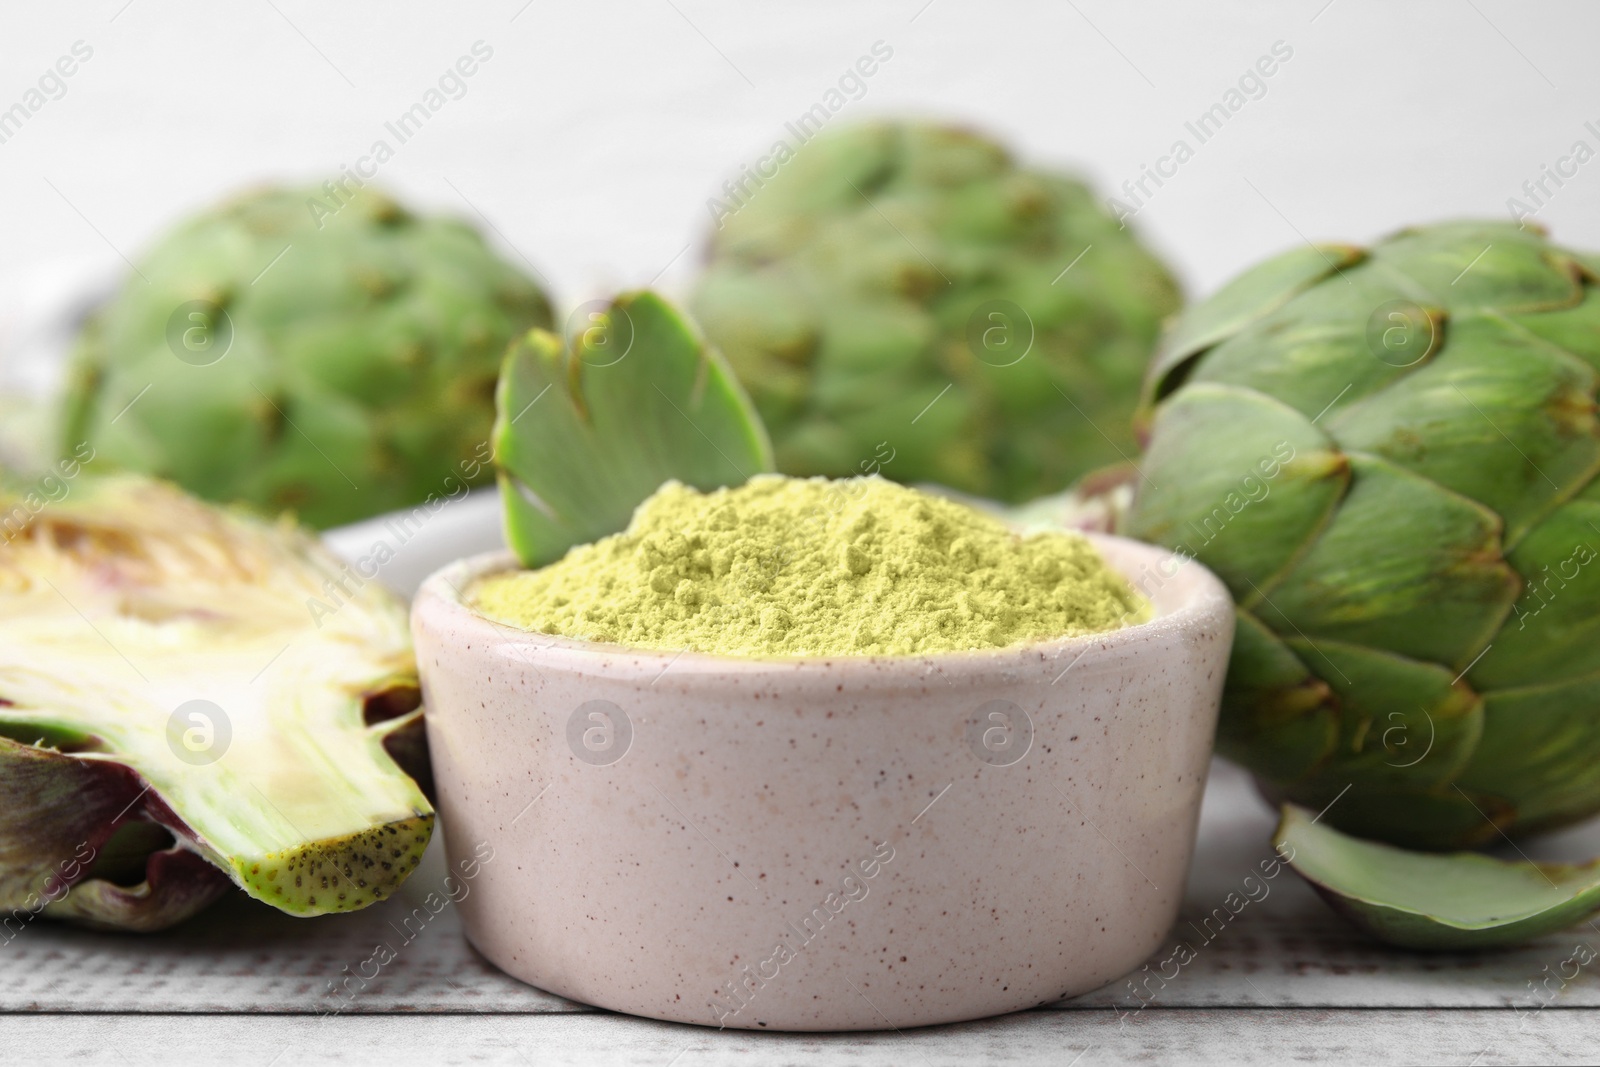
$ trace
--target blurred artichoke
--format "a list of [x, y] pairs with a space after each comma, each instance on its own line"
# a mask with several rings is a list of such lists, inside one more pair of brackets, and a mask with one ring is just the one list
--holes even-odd
[[493, 473], [477, 453], [490, 436], [497, 369], [509, 340], [531, 327], [550, 325], [550, 307], [538, 286], [491, 251], [477, 232], [458, 221], [415, 216], [377, 192], [274, 188], [252, 193], [185, 222], [160, 242], [83, 334], [68, 392], [63, 447], [89, 442], [108, 465], [165, 477], [210, 500], [246, 502], [269, 513], [287, 509], [315, 528], [331, 526], [449, 494], [464, 471], [480, 482]]
[[1195, 556], [1228, 582], [1239, 603], [1239, 627], [1226, 692], [1218, 747], [1254, 771], [1268, 796], [1292, 799], [1352, 833], [1424, 848], [1470, 846], [1568, 824], [1600, 810], [1600, 431], [1595, 412], [1600, 357], [1600, 257], [1562, 250], [1534, 229], [1492, 222], [1459, 222], [1403, 231], [1369, 248], [1302, 247], [1257, 266], [1184, 315], [1163, 345], [1149, 375], [1150, 449], [1124, 531]]
[[932, 125], [878, 122], [818, 135], [766, 180], [747, 178], [718, 209], [708, 265], [691, 308], [750, 391], [773, 436], [779, 470], [792, 474], [841, 476], [878, 472], [901, 481], [932, 481], [983, 496], [1016, 502], [1062, 488], [1086, 470], [1133, 456], [1136, 445], [1128, 428], [1142, 371], [1164, 317], [1178, 307], [1177, 287], [1164, 267], [1109, 216], [1086, 186], [1061, 174], [1019, 168], [1002, 147], [974, 133]]

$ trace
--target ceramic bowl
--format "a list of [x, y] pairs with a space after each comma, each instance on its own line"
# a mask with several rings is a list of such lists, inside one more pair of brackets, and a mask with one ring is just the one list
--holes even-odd
[[1135, 967], [1157, 947], [1175, 918], [1186, 879], [1234, 625], [1226, 588], [1200, 565], [1133, 541], [1096, 535], [1102, 553], [1154, 601], [1154, 621], [1107, 634], [985, 651], [928, 656], [751, 659], [633, 649], [535, 634], [492, 623], [463, 604], [462, 593], [480, 576], [514, 566], [508, 554], [482, 555], [447, 566], [422, 585], [412, 616], [443, 830], [452, 867], [474, 875], [459, 905], [470, 942], [506, 973], [566, 998], [642, 1016], [725, 1027], [813, 1030], [901, 1028], [971, 1019], [1053, 1002], [1098, 987]]

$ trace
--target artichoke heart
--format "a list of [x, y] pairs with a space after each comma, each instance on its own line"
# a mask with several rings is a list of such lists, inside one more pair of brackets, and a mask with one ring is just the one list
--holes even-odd
[[250, 895], [290, 914], [306, 916], [357, 909], [388, 896], [416, 866], [431, 834], [434, 814], [421, 790], [388, 753], [421, 728], [417, 684], [404, 607], [373, 583], [362, 584], [288, 520], [275, 524], [201, 503], [169, 485], [130, 475], [75, 482], [67, 499], [41, 506], [0, 492], [0, 800], [8, 816], [0, 833], [0, 936], [7, 940], [40, 913], [113, 929], [154, 929], [182, 920], [237, 884]]

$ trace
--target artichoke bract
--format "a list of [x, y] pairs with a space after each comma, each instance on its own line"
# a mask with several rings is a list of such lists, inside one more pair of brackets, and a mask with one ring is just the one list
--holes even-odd
[[359, 908], [388, 896], [415, 867], [431, 833], [434, 813], [418, 786], [390, 756], [416, 753], [421, 730], [418, 685], [404, 606], [375, 582], [361, 582], [296, 527], [206, 505], [163, 483], [122, 475], [74, 482], [69, 496], [36, 511], [0, 493], [0, 808], [0, 940], [10, 941], [40, 914], [106, 927], [148, 931], [182, 920], [237, 883], [250, 895], [293, 915], [313, 915]]
[[87, 440], [110, 465], [168, 479], [211, 501], [243, 501], [269, 514], [288, 510], [320, 529], [389, 511], [451, 492], [463, 469], [486, 481], [491, 470], [470, 458], [489, 437], [499, 362], [509, 340], [531, 327], [550, 325], [550, 307], [540, 287], [489, 249], [478, 232], [460, 221], [414, 215], [380, 192], [346, 187], [342, 190], [271, 188], [240, 197], [181, 224], [145, 257], [117, 295], [88, 323], [76, 354], [63, 421], [65, 451]]
[[573, 546], [592, 542], [626, 528], [635, 508], [666, 482], [674, 479], [703, 490], [743, 483], [755, 474], [772, 471], [772, 452], [764, 426], [728, 366], [675, 308], [651, 291], [623, 293], [595, 313], [587, 327], [566, 341], [549, 331], [532, 330], [507, 350], [498, 394], [494, 452], [503, 504], [506, 541], [526, 567], [542, 567], [559, 559]]
[[1376, 940], [1412, 949], [1458, 951], [1503, 947], [1518, 944], [1574, 925], [1600, 908], [1600, 861], [1579, 865], [1503, 861], [1478, 852], [1422, 853], [1346, 836], [1316, 820], [1313, 812], [1285, 804], [1273, 846], [1333, 909]]
[[875, 122], [815, 136], [766, 179], [747, 174], [719, 217], [691, 310], [745, 384], [772, 434], [779, 470], [794, 475], [849, 476], [876, 473], [904, 482], [934, 482], [981, 496], [1016, 502], [1061, 489], [1087, 470], [1133, 457], [1137, 449], [1129, 427], [1144, 367], [1165, 317], [1179, 306], [1177, 287], [1166, 269], [1105, 211], [1087, 186], [1065, 175], [1021, 167], [997, 144], [975, 133], [930, 124]]
[[1600, 257], [1560, 249], [1533, 227], [1469, 220], [1402, 231], [1366, 249], [1343, 246], [1298, 247], [1249, 271], [1185, 314], [1163, 344], [1147, 381], [1148, 454], [1123, 531], [1197, 558], [1226, 581], [1238, 602], [1239, 624], [1219, 728], [1219, 750], [1253, 770], [1268, 797], [1295, 801], [1354, 834], [1432, 850], [1471, 846], [1568, 824], [1600, 811], [1600, 429], [1595, 416], [1600, 362]]

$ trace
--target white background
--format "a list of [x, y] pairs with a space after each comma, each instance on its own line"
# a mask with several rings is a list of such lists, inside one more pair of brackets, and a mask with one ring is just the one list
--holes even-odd
[[[687, 287], [709, 219], [706, 201], [741, 163], [753, 162], [877, 40], [895, 53], [834, 123], [869, 114], [913, 112], [968, 120], [994, 129], [1025, 158], [1085, 171], [1106, 194], [1160, 156], [1206, 108], [1279, 39], [1294, 56], [1144, 208], [1134, 223], [1174, 264], [1192, 296], [1202, 295], [1254, 260], [1304, 239], [1364, 241], [1402, 225], [1455, 215], [1507, 216], [1506, 199], [1581, 138], [1600, 148], [1584, 121], [1600, 122], [1600, 4], [1496, 0], [1160, 3], [927, 0], [739, 4], [723, 0], [516, 0], [422, 5], [241, 0], [225, 4], [152, 0], [27, 5], [8, 0], [0, 25], [0, 110], [10, 106], [79, 39], [94, 55], [0, 151], [0, 355], [14, 378], [35, 355], [27, 311], [97, 277], [115, 276], [169, 223], [231, 190], [262, 179], [319, 177], [357, 159], [450, 65], [480, 39], [494, 56], [382, 171], [378, 180], [416, 203], [491, 221], [507, 254], [535, 263], [562, 307], [655, 278], [676, 293]], [[1563, 242], [1600, 248], [1600, 159], [1567, 182], [1538, 216]]]

